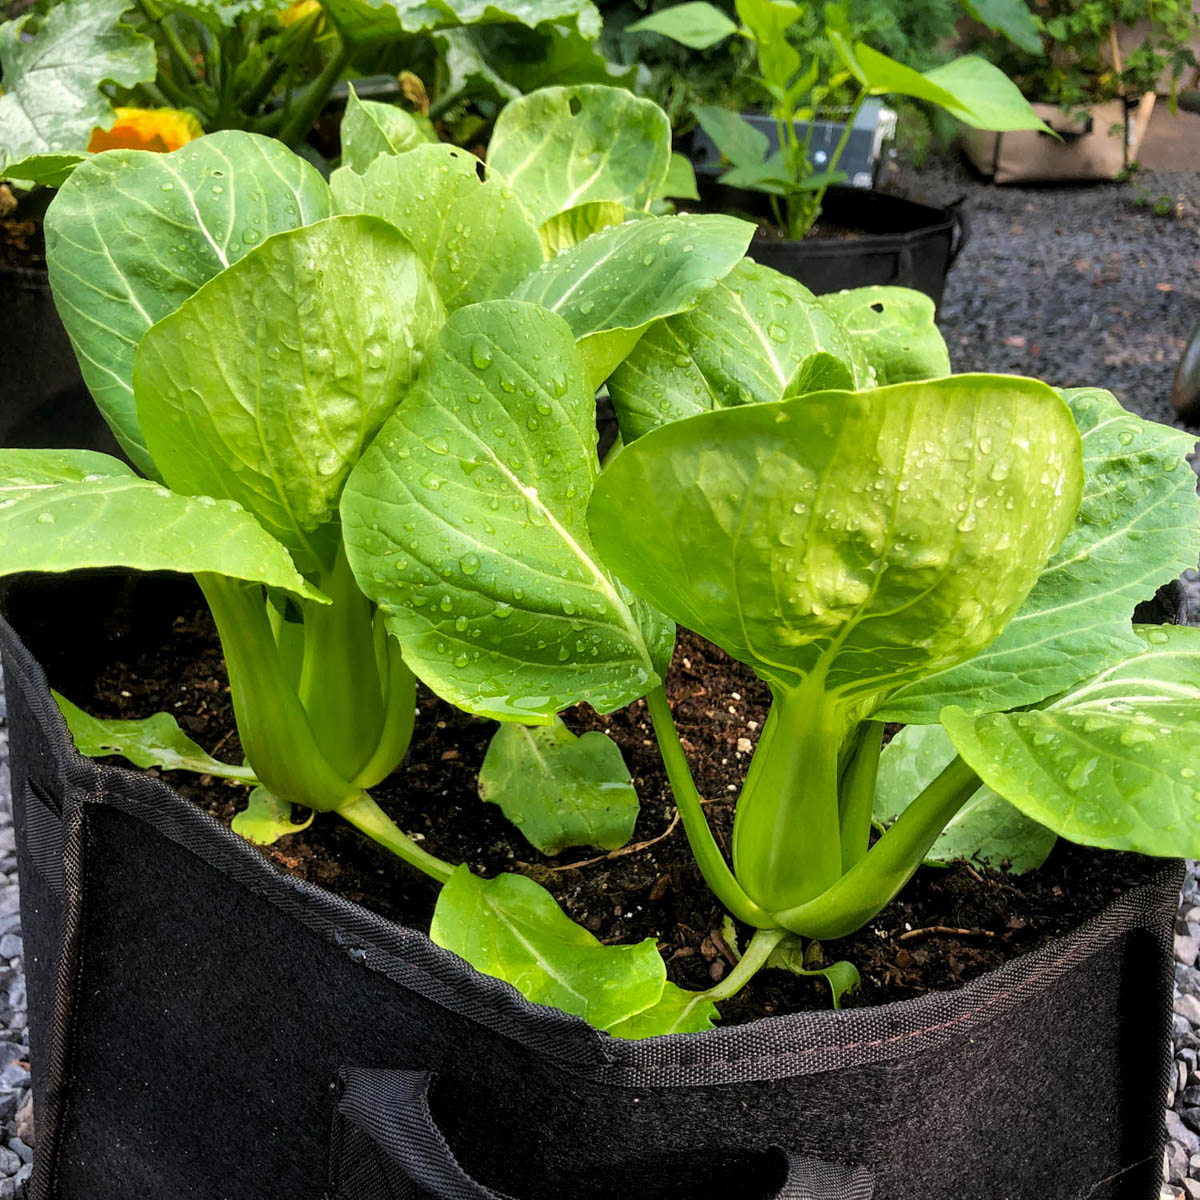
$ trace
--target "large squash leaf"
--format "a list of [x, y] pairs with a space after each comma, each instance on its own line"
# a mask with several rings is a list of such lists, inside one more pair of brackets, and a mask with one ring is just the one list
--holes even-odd
[[597, 471], [594, 399], [570, 331], [561, 318], [533, 305], [492, 300], [453, 313], [433, 348], [419, 380], [352, 472], [340, 506], [349, 561], [361, 588], [385, 613], [387, 626], [403, 645], [405, 661], [430, 688], [463, 709], [499, 719], [546, 724], [561, 710], [584, 699], [603, 712], [628, 704], [661, 681], [670, 655], [674, 627], [615, 583], [590, 544], [585, 513]]
[[44, 155], [85, 151], [93, 128], [112, 126], [116, 113], [101, 86], [107, 82], [128, 88], [155, 79], [157, 67], [154, 43], [120, 18], [132, 6], [131, 0], [63, 0], [48, 11], [36, 35], [28, 39], [25, 32], [33, 14], [0, 24], [0, 65], [4, 88], [0, 98], [0, 177], [31, 178], [15, 169], [23, 159]]
[[322, 0], [322, 7], [346, 40], [356, 44], [396, 40], [408, 35], [469, 25], [512, 22], [533, 27], [545, 22], [558, 21], [575, 23], [584, 35], [594, 39], [599, 33], [601, 23], [598, 11], [589, 0]]
[[1068, 410], [1054, 390], [1034, 381], [990, 376], [963, 376], [854, 393], [834, 392], [704, 413], [653, 430], [618, 454], [600, 476], [589, 512], [589, 529], [604, 560], [639, 595], [785, 689], [816, 673], [823, 689], [845, 700], [870, 704], [908, 680], [963, 660], [991, 641], [1015, 612], [1073, 519], [1082, 483], [1080, 440]]
[[864, 386], [871, 382], [866, 361], [841, 325], [804, 286], [782, 274], [744, 259], [715, 284], [695, 309], [655, 323], [611, 376], [609, 389], [625, 441], [630, 442], [655, 427], [702, 411], [784, 399], [797, 376], [822, 376], [822, 384], [807, 390]]
[[1084, 454], [1084, 489], [1077, 517], [1067, 538], [1052, 556], [1022, 608], [999, 638], [967, 663], [916, 682], [889, 699], [880, 717], [908, 723], [932, 723], [947, 704], [975, 713], [1025, 707], [1058, 692], [1139, 648], [1129, 622], [1136, 604], [1153, 595], [1157, 587], [1195, 564], [1200, 537], [1200, 504], [1185, 456], [1194, 446], [1195, 436], [1136, 417], [1101, 389], [1079, 389], [1063, 393], [1082, 435]]
[[145, 571], [205, 572], [258, 583], [318, 601], [324, 598], [301, 578], [285, 548], [268, 534], [254, 518], [234, 502], [203, 495], [179, 495], [154, 482], [139, 478], [121, 461], [96, 452], [0, 449], [0, 573], [9, 574], [26, 571], [65, 572], [91, 567], [122, 566]]
[[974, 715], [952, 706], [943, 711], [942, 721], [957, 751], [988, 785], [1037, 822], [1078, 843], [1156, 855], [1193, 858], [1200, 855], [1200, 630], [1192, 627], [1135, 627], [1141, 650], [1078, 685], [1038, 710]]
[[461, 956], [477, 969], [512, 984], [528, 999], [583, 1018], [598, 1029], [607, 1030], [658, 1004], [666, 984], [666, 970], [652, 937], [634, 945], [606, 946], [564, 914], [550, 894], [531, 879], [507, 872], [487, 881], [474, 875], [465, 865], [458, 868], [439, 894], [429, 934], [433, 942]]
[[489, 147], [488, 166], [513, 187], [539, 225], [555, 215], [587, 202], [612, 201], [634, 210], [647, 210], [667, 178], [671, 151], [671, 126], [661, 107], [624, 89], [596, 83], [566, 87], [544, 88], [509, 103], [498, 118]]
[[541, 240], [532, 220], [509, 187], [498, 179], [479, 180], [477, 159], [468, 152], [448, 145], [421, 146], [407, 153], [375, 159], [361, 175], [343, 169], [334, 173], [331, 183], [337, 208], [342, 212], [368, 212], [389, 221], [407, 237], [431, 273], [448, 310], [480, 301], [507, 297], [543, 260]]
[[46, 216], [47, 264], [58, 310], [76, 351], [86, 383], [125, 452], [143, 472], [154, 474], [154, 465], [138, 427], [132, 388], [133, 359], [139, 340], [150, 326], [170, 313], [203, 284], [274, 233], [301, 226], [331, 215], [330, 191], [315, 169], [274, 140], [236, 131], [204, 136], [170, 154], [114, 150], [82, 162], [57, 194]]
[[342, 486], [362, 451], [415, 377], [425, 345], [444, 321], [444, 310], [426, 270], [403, 235], [377, 217], [339, 216], [271, 238], [218, 276], [145, 335], [135, 359], [134, 383], [138, 415], [148, 448], [165, 481], [180, 491], [229, 497], [253, 513], [270, 533], [289, 548], [306, 574], [330, 566], [336, 545], [335, 517]]
[[562, 315], [580, 344], [593, 385], [598, 386], [630, 351], [653, 321], [692, 309], [741, 260], [754, 229], [750, 223], [719, 215], [646, 218], [602, 230], [544, 264], [514, 292], [514, 298], [531, 301]]

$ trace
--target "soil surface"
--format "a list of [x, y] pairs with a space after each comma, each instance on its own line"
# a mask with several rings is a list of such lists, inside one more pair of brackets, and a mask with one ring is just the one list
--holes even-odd
[[[674, 982], [699, 990], [720, 979], [737, 958], [723, 912], [696, 871], [659, 758], [648, 714], [642, 703], [604, 718], [583, 705], [565, 715], [572, 730], [605, 729], [621, 746], [642, 802], [633, 842], [610, 855], [578, 850], [547, 859], [476, 792], [475, 780], [495, 723], [462, 714], [421, 688], [415, 739], [402, 769], [372, 793], [399, 825], [435, 854], [487, 874], [516, 869], [548, 887], [568, 913], [608, 944], [655, 938]], [[960, 984], [1071, 929], [1147, 873], [1147, 861], [1131, 855], [1099, 854], [1061, 843], [1044, 868], [1021, 877], [970, 863], [921, 870], [897, 901], [858, 934], [820, 948], [826, 962], [848, 959], [860, 969], [864, 985], [846, 1004], [878, 1004]], [[147, 620], [144, 597], [118, 607], [105, 632], [112, 654], [92, 679], [91, 665], [67, 660], [50, 645], [32, 647], [45, 664], [52, 685], [95, 716], [144, 717], [158, 711], [173, 712], [186, 732], [218, 758], [241, 761], [220, 650], [210, 618], [190, 583], [174, 580], [155, 584], [170, 622]], [[768, 690], [750, 671], [694, 635], [682, 633], [667, 682], [676, 720], [711, 822], [727, 849], [735, 797], [767, 713]], [[319, 815], [311, 826], [263, 850], [277, 865], [400, 922], [427, 929], [436, 894], [433, 885], [332, 815]], [[767, 969], [721, 1011], [728, 1023], [777, 1012], [829, 1007], [825, 981]], [[245, 786], [176, 771], [165, 776], [177, 789], [227, 822], [246, 802]], [[750, 931], [739, 929], [731, 938], [743, 944]]]

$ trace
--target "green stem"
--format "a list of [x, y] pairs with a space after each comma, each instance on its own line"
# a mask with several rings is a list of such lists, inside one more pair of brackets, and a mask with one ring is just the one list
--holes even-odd
[[799, 935], [824, 941], [849, 935], [879, 913], [898, 893], [919, 866], [941, 831], [981, 784], [978, 775], [958, 756], [934, 779], [860, 860], [820, 896], [775, 914], [781, 924]]
[[278, 138], [286, 145], [291, 146], [304, 139], [326, 102], [333, 87], [350, 60], [350, 51], [344, 43], [339, 43], [338, 50], [328, 62], [316, 79], [312, 81], [305, 90], [302, 98], [278, 133]]
[[717, 984], [703, 992], [697, 994], [696, 1002], [703, 1000], [717, 1002], [729, 999], [736, 995], [765, 964], [770, 955], [779, 943], [789, 933], [783, 929], [757, 929], [748, 944], [745, 952], [731, 972]]
[[286, 43], [278, 46], [277, 51], [255, 81], [238, 98], [237, 103], [242, 112], [248, 114], [256, 112], [292, 64], [303, 61], [310, 54], [322, 16], [319, 11], [311, 14], [287, 32], [292, 35]]
[[192, 108], [206, 115], [211, 111], [211, 107], [204, 104], [201, 97], [189, 89], [185, 89], [165, 74], [159, 74], [156, 80], [157, 86], [171, 106], [182, 109]]
[[344, 545], [340, 542], [332, 569], [320, 576], [318, 588], [332, 600], [331, 604], [304, 603], [304, 657], [299, 686], [299, 696], [323, 753], [345, 778], [354, 780], [367, 764], [379, 742], [384, 721], [383, 694], [375, 651], [375, 638], [371, 605], [359, 588], [347, 561]]
[[443, 884], [448, 880], [455, 870], [454, 866], [422, 849], [415, 841], [399, 829], [391, 819], [366, 792], [362, 791], [342, 802], [335, 811], [350, 824], [409, 864]]
[[237, 68], [244, 52], [244, 43], [243, 32], [239, 24], [234, 24], [229, 30], [221, 46], [221, 56], [222, 68], [218, 96], [217, 112], [213, 124], [218, 129], [228, 129], [240, 124], [237, 119], [236, 86]]
[[820, 676], [809, 676], [800, 687], [773, 690], [773, 702], [738, 801], [733, 834], [734, 869], [738, 880], [755, 902], [771, 913], [789, 908], [820, 895], [839, 878], [842, 868], [838, 798], [838, 753], [846, 729], [840, 707], [825, 691]]
[[280, 799], [321, 811], [335, 809], [356, 796], [359, 790], [331, 766], [318, 746], [299, 697], [288, 682], [278, 654], [261, 587], [215, 574], [200, 573], [196, 577], [213, 614], [225, 656], [235, 720], [247, 760], [262, 783]]
[[384, 645], [376, 653], [385, 666], [379, 672], [384, 681], [384, 716], [382, 729], [374, 752], [355, 778], [356, 785], [366, 788], [374, 786], [392, 773], [404, 758], [410, 744], [415, 720], [415, 677], [404, 661], [399, 643], [384, 630], [381, 614], [376, 613], [376, 641], [382, 635]]
[[201, 75], [194, 61], [183, 44], [177, 32], [169, 22], [166, 14], [151, 0], [141, 0], [140, 6], [148, 19], [157, 26], [162, 36], [172, 63], [192, 86], [201, 83]]
[[[843, 133], [825, 169], [830, 173], [835, 171], [848, 142], [858, 115], [868, 96], [866, 89], [860, 91], [852, 107], [844, 128]], [[823, 200], [830, 184], [823, 184], [812, 199], [812, 223], [819, 217]]]
[[690, 846], [705, 879], [719, 900], [734, 917], [759, 929], [773, 929], [777, 924], [773, 917], [748, 897], [729, 867], [711, 831], [672, 717], [664, 688], [659, 687], [647, 693], [646, 698], [663, 762]]
[[840, 833], [843, 873], [851, 868], [867, 853], [872, 822], [879, 761], [882, 747], [883, 723], [866, 721], [861, 732], [859, 745], [842, 779], [840, 799]]

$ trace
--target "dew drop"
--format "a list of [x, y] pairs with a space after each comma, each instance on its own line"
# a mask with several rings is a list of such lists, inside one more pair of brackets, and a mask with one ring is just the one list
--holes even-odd
[[493, 357], [489, 343], [483, 339], [476, 339], [471, 346], [471, 360], [476, 369], [483, 370], [492, 365]]
[[461, 557], [459, 561], [460, 568], [464, 574], [471, 575], [477, 573], [480, 567], [481, 563], [478, 555], [473, 552], [469, 552]]

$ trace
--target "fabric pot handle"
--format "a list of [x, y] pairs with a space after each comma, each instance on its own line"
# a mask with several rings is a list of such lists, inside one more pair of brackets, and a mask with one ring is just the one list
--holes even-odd
[[[331, 1146], [330, 1200], [514, 1200], [475, 1181], [459, 1164], [436, 1123], [428, 1100], [433, 1076], [429, 1072], [351, 1068], [342, 1072]], [[787, 1181], [769, 1200], [873, 1200], [875, 1174], [866, 1167], [849, 1167], [794, 1155], [774, 1147], [766, 1153], [783, 1157], [787, 1163]]]

